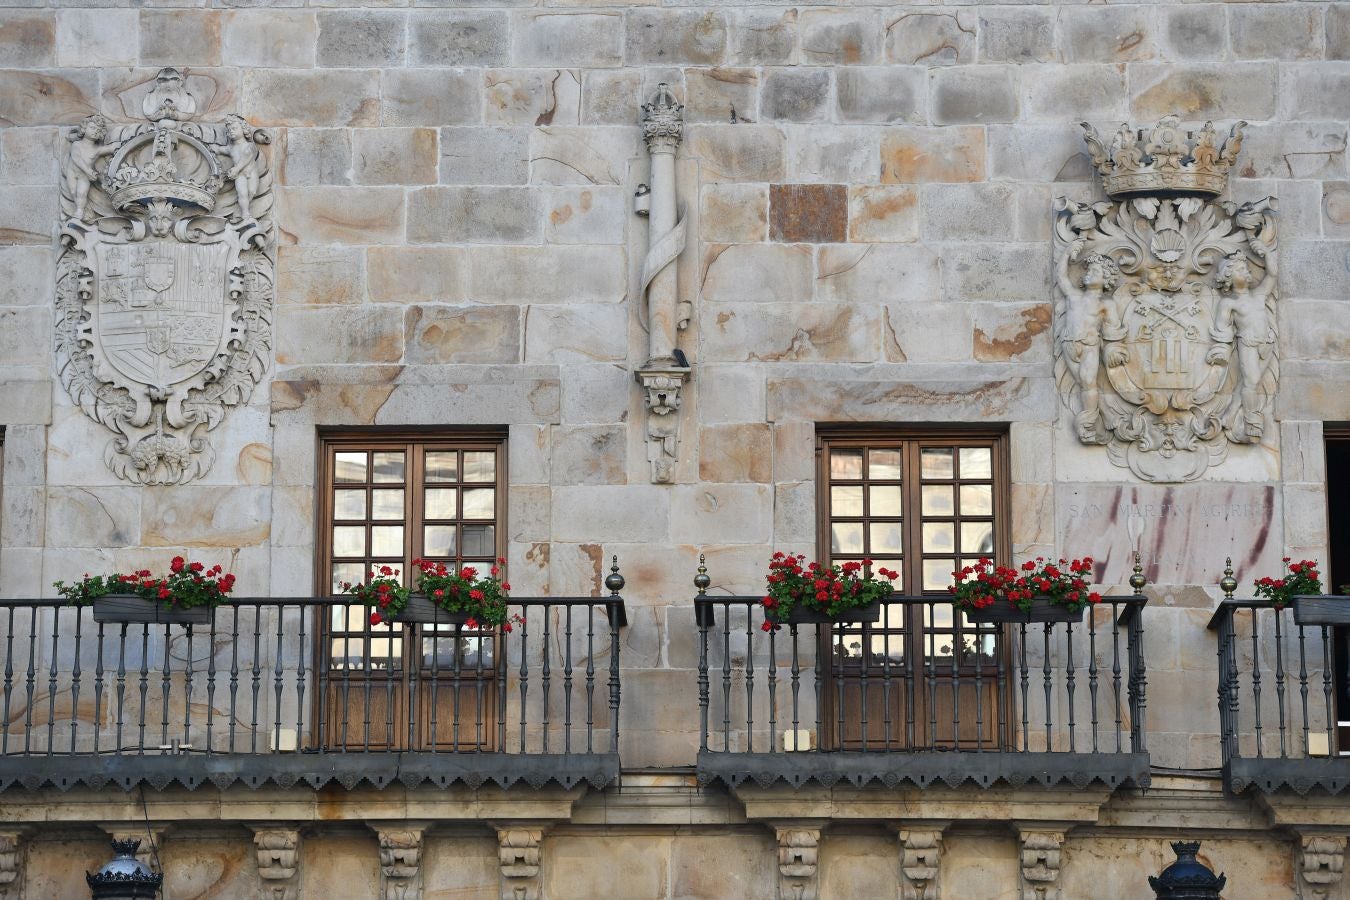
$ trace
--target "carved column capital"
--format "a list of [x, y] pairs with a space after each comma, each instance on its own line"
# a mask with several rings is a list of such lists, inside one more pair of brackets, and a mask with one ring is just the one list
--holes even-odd
[[820, 823], [813, 822], [803, 824], [789, 823], [775, 828], [778, 845], [779, 890], [780, 900], [816, 900], [818, 893], [818, 848], [822, 830]]
[[1065, 836], [1063, 831], [1020, 829], [1019, 834], [1020, 846], [1021, 894], [1022, 900], [1060, 900], [1062, 894], [1057, 883], [1061, 867], [1061, 854]]
[[1299, 880], [1299, 900], [1328, 900], [1332, 897], [1339, 896], [1338, 887], [1343, 877], [1343, 870], [1347, 847], [1347, 834], [1308, 833], [1299, 833], [1297, 869]]
[[419, 823], [389, 823], [370, 826], [377, 832], [379, 843], [379, 853], [381, 872], [381, 896], [386, 900], [420, 900], [422, 893], [421, 853], [425, 826]]
[[261, 885], [260, 896], [269, 900], [297, 900], [299, 895], [302, 834], [297, 826], [269, 824], [249, 825], [253, 831], [258, 870]]
[[939, 878], [944, 826], [939, 828], [900, 828], [899, 839], [901, 848], [902, 900], [936, 900], [939, 896]]
[[651, 102], [642, 105], [642, 122], [645, 140], [650, 154], [667, 153], [674, 154], [682, 139], [683, 125], [682, 116], [683, 106], [676, 102], [666, 83], [661, 83]]
[[500, 823], [495, 825], [499, 845], [500, 895], [503, 900], [539, 900], [542, 896], [542, 839], [547, 827], [537, 823]]

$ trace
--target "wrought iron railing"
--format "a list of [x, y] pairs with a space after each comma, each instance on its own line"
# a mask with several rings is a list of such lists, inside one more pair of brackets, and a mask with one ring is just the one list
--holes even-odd
[[421, 781], [483, 783], [608, 781], [618, 776], [621, 627], [627, 624], [624, 600], [616, 590], [599, 598], [510, 598], [509, 612], [522, 618], [509, 630], [485, 631], [439, 622], [375, 630], [359, 655], [344, 652], [351, 644], [328, 635], [324, 624], [346, 617], [349, 598], [239, 598], [217, 607], [207, 625], [95, 622], [90, 610], [66, 606], [62, 600], [0, 600], [3, 682], [0, 686], [0, 790], [18, 782], [28, 786], [179, 781], [192, 788], [205, 780], [292, 783]]
[[1057, 782], [1148, 783], [1143, 596], [1109, 596], [1077, 622], [977, 624], [967, 621], [945, 597], [893, 595], [881, 604], [878, 622], [867, 624], [787, 624], [767, 629], [759, 597], [698, 595], [694, 600], [699, 637], [700, 779], [729, 782], [783, 780], [799, 785], [807, 780], [931, 784]]
[[[1316, 785], [1335, 794], [1350, 787], [1350, 727], [1338, 728], [1338, 716], [1350, 718], [1345, 697], [1338, 697], [1335, 643], [1338, 634], [1332, 625], [1297, 623], [1294, 608], [1274, 609], [1265, 601], [1234, 599], [1229, 595], [1217, 608], [1208, 625], [1217, 637], [1220, 739], [1225, 780], [1230, 790], [1240, 793], [1250, 788], [1271, 792], [1287, 786], [1303, 792]], [[1342, 674], [1341, 684], [1350, 683], [1350, 668]], [[1342, 651], [1340, 664], [1350, 666]]]

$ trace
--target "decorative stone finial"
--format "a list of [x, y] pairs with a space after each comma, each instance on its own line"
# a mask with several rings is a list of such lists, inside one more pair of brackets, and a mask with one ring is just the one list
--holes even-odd
[[1122, 124], [1107, 150], [1091, 123], [1081, 122], [1094, 165], [1100, 173], [1106, 193], [1114, 198], [1163, 191], [1216, 197], [1226, 189], [1229, 171], [1235, 162], [1242, 143], [1242, 128], [1248, 123], [1240, 121], [1233, 125], [1227, 139], [1220, 145], [1212, 122], [1207, 122], [1197, 134], [1183, 130], [1176, 115], [1163, 117], [1149, 132]]
[[617, 554], [612, 557], [612, 564], [609, 575], [605, 578], [605, 587], [616, 597], [623, 588], [627, 582], [620, 573], [617, 561]]
[[1224, 594], [1225, 599], [1233, 600], [1233, 594], [1239, 585], [1234, 575], [1231, 557], [1227, 558], [1223, 578], [1220, 580], [1219, 585]]
[[1129, 579], [1129, 583], [1136, 595], [1141, 595], [1143, 590], [1147, 583], [1147, 579], [1144, 575], [1139, 552], [1135, 550], [1134, 557], [1134, 561], [1133, 572]]
[[651, 102], [642, 105], [642, 122], [646, 144], [650, 153], [663, 152], [674, 153], [682, 138], [683, 123], [682, 118], [683, 106], [676, 101], [667, 84], [663, 82], [658, 85], [657, 91]]
[[694, 584], [700, 596], [705, 595], [708, 587], [710, 586], [711, 580], [707, 573], [707, 568], [705, 562], [705, 556], [701, 553], [699, 557], [699, 564], [696, 575], [694, 579]]

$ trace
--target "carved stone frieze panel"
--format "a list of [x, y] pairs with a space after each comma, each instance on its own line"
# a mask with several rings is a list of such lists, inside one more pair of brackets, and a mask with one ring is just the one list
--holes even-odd
[[1055, 224], [1055, 374], [1062, 398], [1074, 416], [1074, 430], [1081, 443], [1105, 446], [1112, 462], [1148, 482], [1190, 482], [1224, 460], [1231, 444], [1259, 444], [1267, 432], [1278, 375], [1276, 319], [1278, 252], [1274, 197], [1242, 203], [1217, 200], [1241, 146], [1241, 122], [1220, 145], [1212, 124], [1191, 135], [1181, 129], [1175, 117], [1167, 117], [1145, 135], [1123, 125], [1108, 150], [1087, 124], [1087, 143], [1111, 200], [1085, 204], [1059, 198]]
[[55, 350], [61, 383], [85, 414], [114, 432], [103, 456], [117, 477], [139, 484], [181, 484], [206, 474], [215, 459], [208, 434], [220, 425], [230, 407], [245, 403], [270, 366], [274, 270], [273, 178], [262, 148], [270, 139], [236, 114], [214, 123], [196, 121], [197, 103], [181, 70], [162, 69], [141, 101], [145, 122], [117, 124], [95, 114], [71, 130], [61, 185], [60, 253], [56, 268]]

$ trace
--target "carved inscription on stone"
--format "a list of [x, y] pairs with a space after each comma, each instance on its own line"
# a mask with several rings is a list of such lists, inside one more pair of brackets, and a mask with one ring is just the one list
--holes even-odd
[[1241, 122], [1221, 144], [1211, 123], [1193, 135], [1182, 130], [1176, 117], [1168, 117], [1144, 134], [1123, 125], [1107, 149], [1091, 126], [1085, 125], [1089, 149], [1112, 201], [1081, 204], [1061, 197], [1056, 203], [1055, 242], [1056, 377], [1080, 442], [1105, 446], [1112, 462], [1151, 482], [1189, 482], [1224, 460], [1231, 444], [1259, 444], [1267, 430], [1278, 373], [1276, 334], [1278, 247], [1273, 198], [1241, 203], [1217, 201], [1241, 145]]
[[197, 103], [181, 70], [161, 69], [141, 103], [147, 122], [117, 125], [96, 114], [72, 129], [61, 189], [61, 250], [56, 269], [55, 353], [62, 384], [85, 414], [114, 432], [104, 454], [107, 465], [120, 478], [139, 484], [181, 484], [206, 474], [215, 459], [208, 434], [221, 424], [229, 407], [245, 403], [269, 367], [274, 275], [273, 180], [261, 147], [269, 138], [235, 114], [216, 124], [196, 121]]

